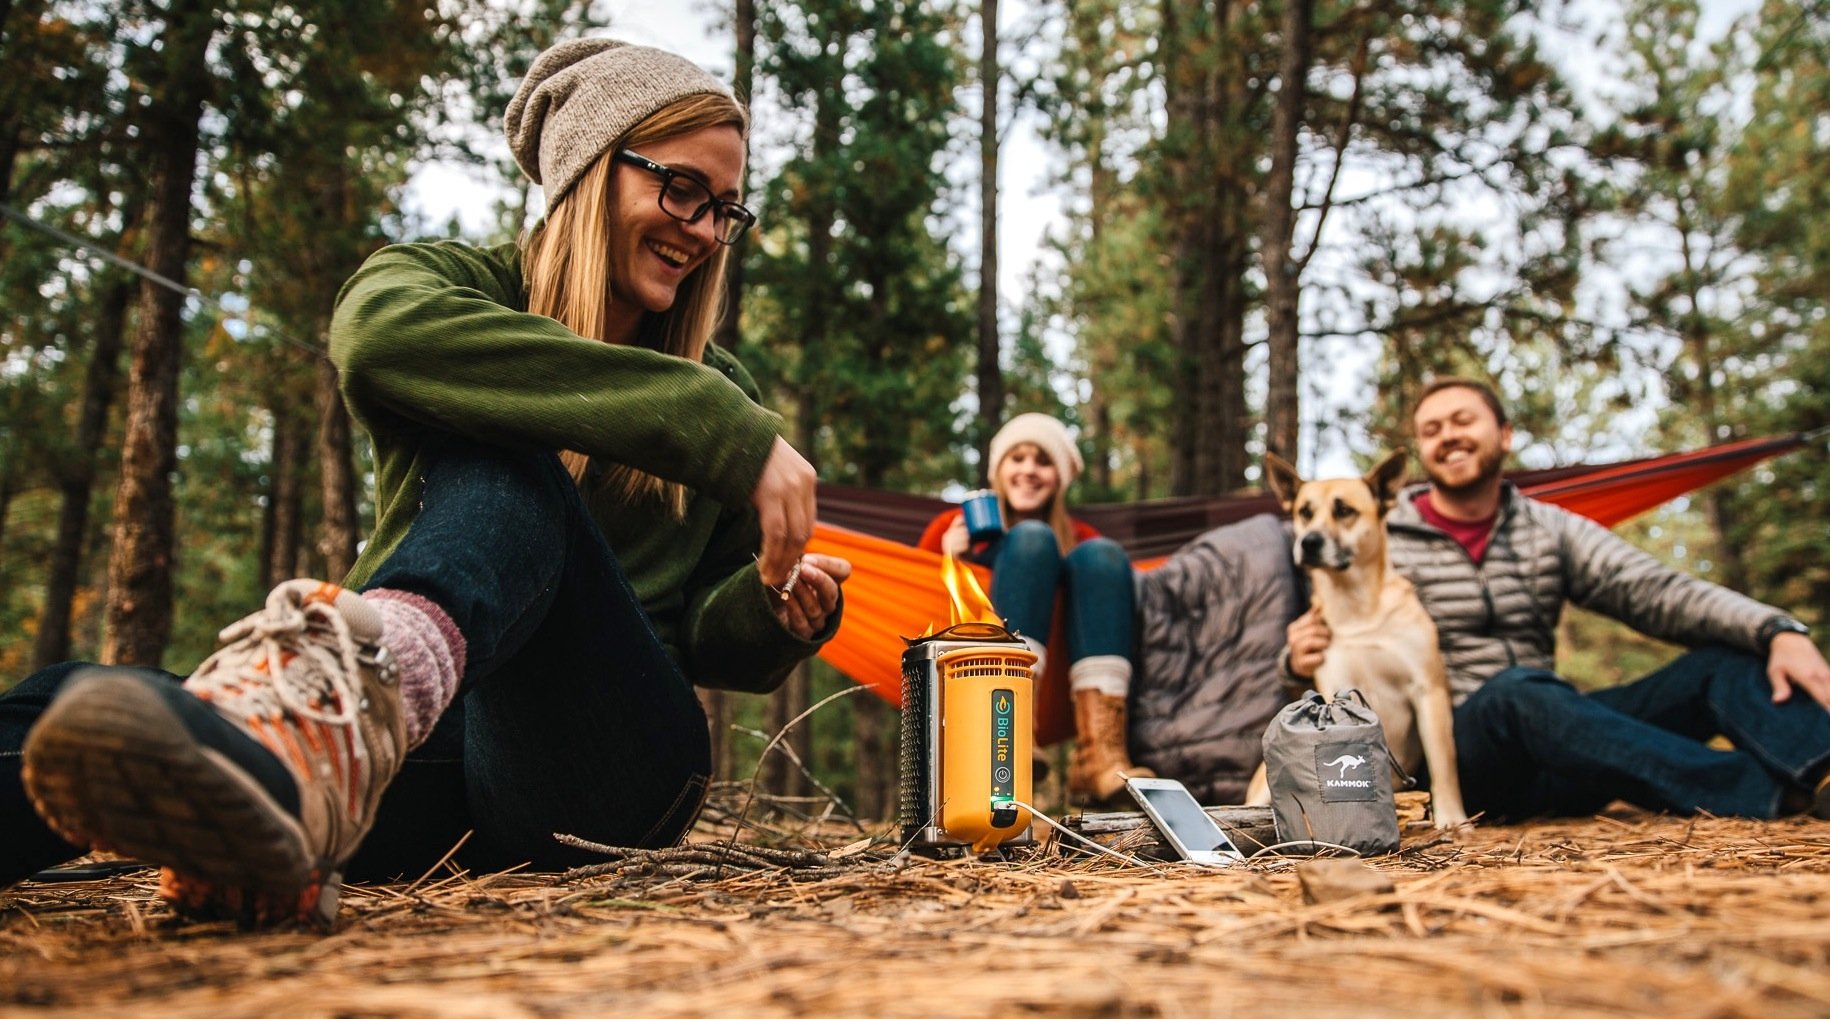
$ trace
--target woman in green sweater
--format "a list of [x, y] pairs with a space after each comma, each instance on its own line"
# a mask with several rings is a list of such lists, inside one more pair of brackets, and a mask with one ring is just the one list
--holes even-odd
[[300, 579], [277, 587], [264, 610], [223, 631], [225, 646], [185, 680], [155, 670], [64, 665], [31, 676], [0, 701], [0, 762], [24, 742], [23, 788], [50, 828], [41, 831], [0, 775], [0, 824], [29, 833], [0, 852], [0, 883], [99, 845], [164, 865], [164, 894], [189, 913], [329, 921], [342, 874], [385, 877], [424, 870], [471, 833], [457, 859], [475, 869], [573, 866], [592, 857], [554, 841], [554, 832], [619, 846], [662, 846], [679, 840], [697, 815], [710, 769], [708, 732], [691, 684], [767, 692], [837, 629], [846, 561], [803, 552], [814, 522], [814, 471], [780, 436], [780, 418], [758, 405], [754, 382], [729, 354], [710, 345], [729, 248], [755, 220], [739, 202], [747, 120], [726, 86], [687, 61], [658, 50], [601, 39], [562, 43], [536, 59], [504, 118], [519, 165], [547, 192], [548, 216], [519, 245], [483, 250], [452, 243], [387, 247], [369, 260], [340, 293], [330, 338], [347, 405], [374, 442], [377, 526], [343, 587]]

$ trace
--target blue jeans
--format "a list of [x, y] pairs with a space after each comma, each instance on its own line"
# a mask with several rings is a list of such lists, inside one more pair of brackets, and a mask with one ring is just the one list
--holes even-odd
[[[1748, 653], [1712, 646], [1695, 650], [1635, 682], [1584, 694], [1546, 669], [1512, 668], [1497, 674], [1454, 710], [1454, 731], [1463, 796], [1470, 812], [1485, 811], [1490, 819], [1584, 815], [1618, 798], [1644, 808], [1675, 813], [1769, 818], [1784, 815], [1830, 762], [1830, 713], [1800, 690], [1784, 703], [1773, 704], [1763, 661]], [[1734, 750], [1715, 749], [1706, 743], [1718, 734], [1731, 741]]]
[[[706, 720], [689, 683], [660, 640], [569, 475], [553, 454], [518, 452], [452, 439], [441, 449], [424, 476], [418, 516], [402, 542], [364, 586], [414, 591], [446, 609], [466, 639], [469, 658], [458, 694], [425, 741], [411, 752], [383, 798], [375, 827], [351, 861], [346, 877], [357, 880], [414, 875], [437, 862], [468, 830], [475, 833], [455, 859], [474, 870], [494, 870], [526, 862], [538, 869], [557, 869], [602, 859], [554, 842], [556, 832], [607, 844], [652, 847], [676, 843], [696, 817], [711, 771]], [[77, 662], [37, 672], [0, 698], [0, 871], [0, 885], [78, 855], [39, 822], [19, 789], [19, 752], [27, 732]]]
[[1064, 625], [1069, 663], [1097, 655], [1131, 655], [1134, 626], [1133, 570], [1121, 546], [1104, 537], [1078, 543], [1064, 558], [1052, 528], [1038, 521], [1024, 521], [1009, 530], [999, 541], [992, 562], [991, 603], [1015, 631], [1043, 642], [1048, 641], [1058, 588], [1063, 596]]

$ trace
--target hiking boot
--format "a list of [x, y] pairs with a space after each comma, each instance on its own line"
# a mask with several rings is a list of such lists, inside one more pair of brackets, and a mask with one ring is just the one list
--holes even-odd
[[382, 792], [398, 770], [407, 745], [397, 668], [379, 641], [380, 615], [354, 592], [309, 580], [293, 580], [273, 590], [265, 609], [221, 631], [224, 646], [179, 687], [142, 672], [97, 668], [73, 678], [33, 729], [25, 744], [23, 781], [37, 809], [55, 831], [73, 843], [134, 856], [165, 866], [161, 891], [183, 914], [255, 925], [297, 919], [327, 927], [335, 914], [342, 868], [373, 824]]
[[1075, 745], [1070, 756], [1068, 775], [1069, 793], [1077, 800], [1098, 805], [1119, 804], [1127, 777], [1154, 777], [1156, 772], [1130, 762], [1127, 746], [1126, 698], [1084, 688], [1073, 693], [1076, 719]]

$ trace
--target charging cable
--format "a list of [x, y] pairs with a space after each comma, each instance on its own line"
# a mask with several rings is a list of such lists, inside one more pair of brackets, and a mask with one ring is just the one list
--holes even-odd
[[1316, 840], [1292, 840], [1264, 847], [1251, 854], [1247, 859], [1254, 860], [1261, 856], [1275, 852], [1282, 849], [1293, 847], [1317, 847], [1338, 850], [1345, 854], [1355, 857], [1363, 856], [1359, 851], [1348, 846]]
[[[1164, 873], [1162, 868], [1151, 862], [1136, 856], [1119, 852], [1090, 839], [1066, 827], [1030, 804], [1017, 800], [1010, 800], [1011, 804], [1024, 809], [1056, 831], [1102, 854], [1115, 858], [1126, 864], [1145, 868], [1159, 874]], [[1344, 845], [1316, 840], [1292, 840], [1264, 847], [1242, 858], [1246, 861], [1256, 860], [1268, 854], [1277, 854], [1279, 850], [1296, 847], [1322, 848], [1336, 850], [1349, 856], [1358, 857], [1363, 855], [1359, 851]]]
[[1151, 862], [1135, 856], [1116, 851], [1069, 829], [1030, 804], [1012, 799], [1013, 804], [1029, 811], [1033, 817], [1042, 821], [1058, 832], [1081, 843], [1097, 852], [1114, 858], [1126, 864], [1143, 868], [1159, 874], [1164, 873], [1162, 868]]

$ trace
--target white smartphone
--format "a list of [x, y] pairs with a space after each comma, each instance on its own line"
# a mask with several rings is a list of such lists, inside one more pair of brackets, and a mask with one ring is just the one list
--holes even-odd
[[1243, 859], [1243, 855], [1185, 787], [1178, 780], [1163, 778], [1130, 778], [1126, 788], [1181, 858], [1189, 862], [1213, 866], [1228, 866]]

